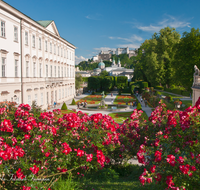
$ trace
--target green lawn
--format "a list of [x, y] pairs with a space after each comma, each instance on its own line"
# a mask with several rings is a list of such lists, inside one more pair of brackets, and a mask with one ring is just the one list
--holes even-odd
[[[130, 117], [133, 112], [134, 111], [130, 112], [118, 112], [107, 114], [112, 117], [116, 123], [123, 123], [125, 119], [126, 121], [127, 118], [131, 118]], [[146, 120], [148, 120], [148, 116], [147, 116], [146, 112], [143, 112], [142, 117]]]
[[[97, 171], [93, 171], [86, 173], [84, 177], [72, 179], [69, 184], [69, 180], [63, 179], [61, 181], [57, 182], [56, 183], [53, 189], [58, 190], [74, 189], [79, 190], [77, 189], [86, 190], [153, 190], [162, 189], [159, 185], [155, 185], [155, 183], [149, 184], [144, 185], [143, 187], [139, 181], [139, 177], [144, 170], [144, 167], [142, 166], [128, 164], [126, 165], [114, 166], [111, 168], [105, 168]], [[72, 184], [70, 188], [66, 187], [70, 184]]]
[[162, 92], [160, 91], [163, 96], [169, 96], [169, 95], [173, 98], [183, 98], [183, 96], [175, 95], [170, 94], [166, 92]]

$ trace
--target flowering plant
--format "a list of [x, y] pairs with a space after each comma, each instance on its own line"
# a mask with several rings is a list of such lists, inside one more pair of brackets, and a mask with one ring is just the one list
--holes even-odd
[[91, 168], [102, 168], [111, 161], [110, 153], [120, 146], [119, 135], [117, 131], [118, 127], [119, 127], [110, 116], [99, 114], [95, 114], [89, 117], [81, 112], [62, 115], [59, 109], [52, 112], [45, 112], [40, 114], [40, 116], [35, 118], [29, 105], [22, 104], [17, 108], [15, 108], [14, 112], [10, 112], [7, 107], [0, 108], [0, 130], [1, 134], [0, 139], [0, 173], [1, 177], [0, 184], [0, 188], [23, 189], [29, 188], [28, 184], [34, 179], [42, 179], [41, 183], [44, 183], [45, 179], [50, 179], [49, 181], [43, 188], [49, 189], [56, 180], [63, 174], [70, 172], [74, 174], [80, 173], [83, 176], [85, 171]]
[[149, 119], [150, 122], [147, 123], [149, 127], [148, 133], [149, 133], [146, 137], [147, 141], [142, 144], [137, 154], [139, 162], [150, 167], [150, 171], [144, 170], [140, 177], [140, 181], [144, 186], [145, 182], [150, 183], [154, 180], [158, 182], [163, 185], [163, 188], [170, 189], [189, 189], [193, 190], [199, 188], [200, 175], [200, 141], [200, 130], [199, 126], [200, 114], [199, 112], [200, 108], [200, 98], [194, 107], [190, 107], [183, 111], [167, 111], [164, 104], [162, 104], [158, 107], [152, 113]]

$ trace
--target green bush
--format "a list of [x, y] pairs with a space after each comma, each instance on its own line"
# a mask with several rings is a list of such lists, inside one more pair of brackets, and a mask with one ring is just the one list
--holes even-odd
[[153, 92], [154, 91], [154, 87], [150, 87], [150, 91]]
[[157, 91], [156, 90], [155, 95], [161, 95], [161, 92]]
[[143, 88], [147, 88], [148, 86], [148, 82], [142, 82], [142, 86]]
[[172, 93], [178, 94], [181, 95], [181, 90], [179, 89], [172, 89]]
[[92, 91], [92, 95], [95, 95], [95, 93], [96, 92]]
[[162, 90], [164, 90], [164, 87], [160, 86], [156, 86], [155, 89]]
[[165, 88], [165, 91], [170, 92], [172, 92], [172, 89], [170, 88]]
[[64, 102], [61, 108], [61, 110], [67, 110], [68, 109], [65, 103], [66, 102]]
[[133, 96], [134, 93], [135, 85], [131, 85], [130, 87], [130, 91]]
[[138, 110], [142, 110], [141, 104], [139, 103], [138, 102], [136, 110], [137, 109]]
[[75, 100], [73, 98], [71, 105], [76, 105]]
[[185, 96], [190, 96], [190, 92], [186, 91], [182, 91], [182, 95]]

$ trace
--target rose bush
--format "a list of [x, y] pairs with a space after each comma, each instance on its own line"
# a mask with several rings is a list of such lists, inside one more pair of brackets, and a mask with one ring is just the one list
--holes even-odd
[[148, 127], [146, 137], [146, 141], [141, 145], [137, 154], [139, 162], [146, 165], [149, 169], [148, 172], [146, 168], [141, 175], [139, 179], [142, 184], [150, 183], [154, 180], [163, 185], [163, 189], [190, 189], [192, 190], [199, 189], [200, 183], [200, 129], [199, 125], [200, 117], [200, 98], [194, 107], [190, 107], [183, 111], [170, 111], [165, 109], [165, 104], [162, 104], [154, 110], [151, 115], [148, 122], [145, 123]]
[[120, 146], [119, 135], [117, 131], [119, 127], [110, 116], [99, 114], [95, 114], [89, 117], [81, 112], [62, 115], [59, 109], [52, 112], [47, 112], [41, 113], [39, 117], [34, 117], [34, 116], [29, 105], [22, 104], [17, 108], [12, 108], [13, 112], [10, 111], [8, 107], [4, 107], [0, 108], [0, 130], [1, 134], [0, 139], [0, 187], [8, 189], [31, 189], [31, 181], [39, 179], [51, 179], [43, 188], [50, 189], [51, 185], [63, 174], [70, 172], [74, 174], [81, 173], [83, 176], [85, 171], [91, 168], [102, 168], [113, 159], [110, 155], [114, 150]]

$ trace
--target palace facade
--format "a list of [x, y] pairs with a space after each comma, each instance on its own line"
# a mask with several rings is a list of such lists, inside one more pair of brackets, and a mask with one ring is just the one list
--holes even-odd
[[0, 101], [16, 101], [18, 104], [23, 103], [31, 105], [33, 100], [44, 109], [53, 104], [54, 102], [61, 103], [73, 98], [75, 94], [75, 46], [60, 36], [57, 28], [53, 20], [39, 21], [35, 21], [8, 4], [4, 1], [0, 1], [0, 64]]

